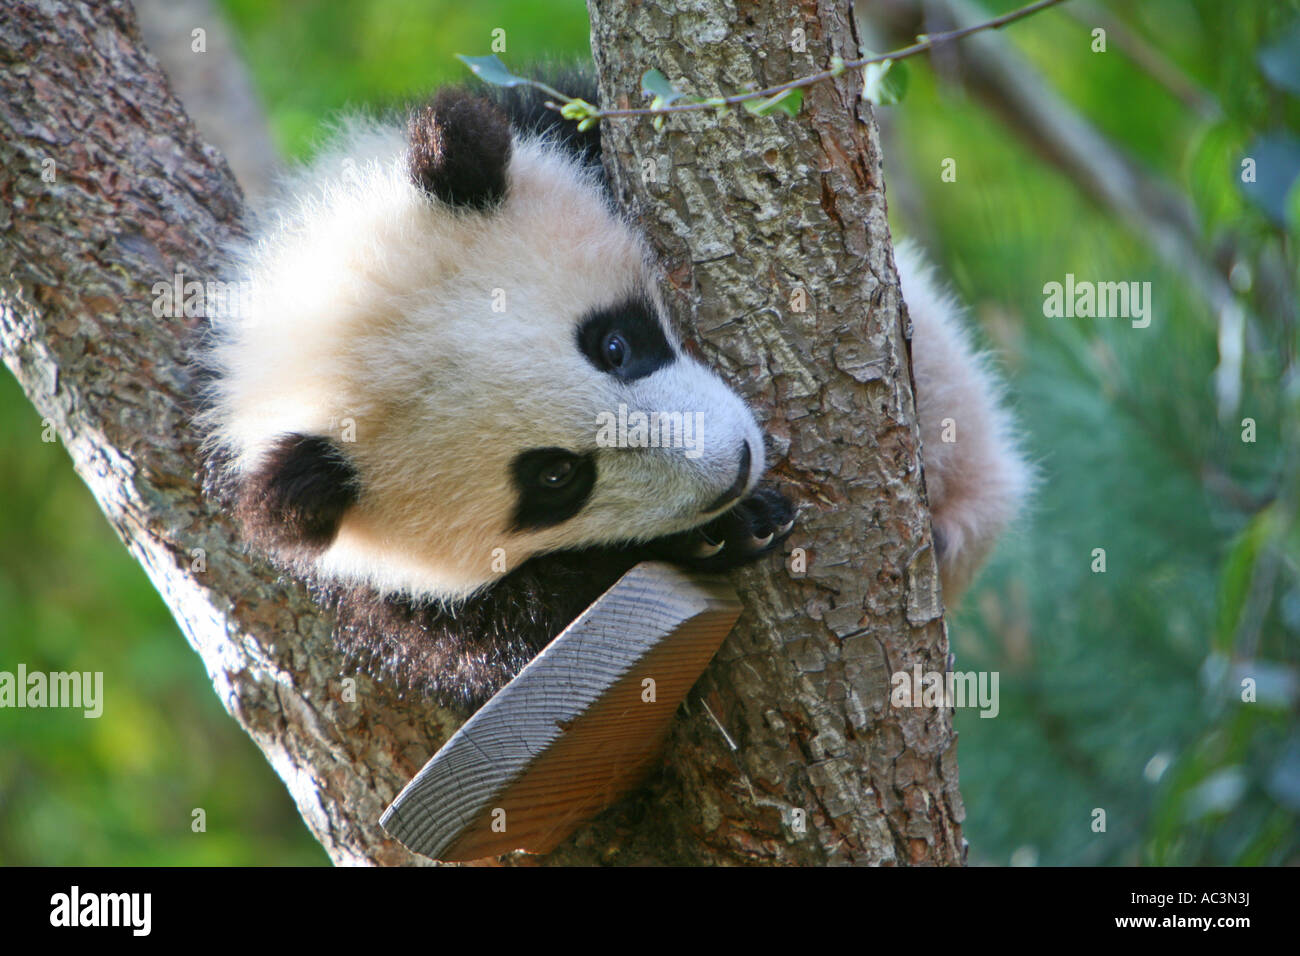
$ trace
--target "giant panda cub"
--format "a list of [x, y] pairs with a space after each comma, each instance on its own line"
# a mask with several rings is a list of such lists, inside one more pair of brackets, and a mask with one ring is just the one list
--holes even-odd
[[[250, 220], [250, 238], [231, 266], [253, 290], [251, 310], [213, 326], [205, 358], [210, 384], [203, 416], [214, 491], [231, 504], [250, 543], [308, 580], [337, 615], [340, 641], [373, 668], [449, 704], [475, 707], [496, 691], [635, 562], [654, 558], [704, 572], [729, 569], [776, 551], [793, 526], [794, 508], [777, 490], [759, 483], [769, 462], [763, 435], [751, 411], [717, 374], [683, 351], [657, 293], [653, 264], [638, 230], [613, 210], [600, 162], [599, 129], [579, 133], [529, 92], [495, 91], [490, 98], [448, 88], [403, 122], [349, 121], [322, 156], [285, 183], [282, 197]], [[988, 375], [944, 302], [900, 249], [899, 264], [914, 326], [914, 361], [927, 483], [947, 596], [964, 584], [1012, 512], [1023, 487], [1023, 471]], [[618, 447], [598, 440], [598, 424], [621, 407], [700, 427], [672, 446]], [[950, 415], [962, 421], [961, 442], [943, 443], [940, 422]], [[572, 92], [595, 102], [590, 87]]]

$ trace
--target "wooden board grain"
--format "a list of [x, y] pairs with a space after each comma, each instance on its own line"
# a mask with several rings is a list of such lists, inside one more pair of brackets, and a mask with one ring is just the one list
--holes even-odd
[[386, 831], [409, 849], [443, 861], [474, 860], [519, 849], [542, 853], [552, 850], [577, 827], [634, 785], [658, 754], [675, 711], [739, 616], [741, 607], [733, 589], [723, 579], [692, 576], [663, 563], [641, 563], [628, 572], [454, 734], [394, 800], [380, 821]]

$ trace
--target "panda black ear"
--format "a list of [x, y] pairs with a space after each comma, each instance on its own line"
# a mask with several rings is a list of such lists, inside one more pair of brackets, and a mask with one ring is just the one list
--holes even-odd
[[359, 487], [355, 469], [334, 443], [322, 437], [291, 434], [278, 439], [257, 468], [241, 482], [238, 505], [238, 516], [248, 537], [271, 550], [301, 554], [313, 554], [327, 548], [335, 537], [344, 514], [358, 499]]
[[511, 136], [509, 120], [501, 109], [486, 99], [455, 89], [439, 91], [432, 103], [419, 108], [407, 124], [410, 143], [409, 168], [413, 182], [428, 195], [454, 206], [484, 210], [501, 201], [507, 192], [507, 169], [511, 154]]

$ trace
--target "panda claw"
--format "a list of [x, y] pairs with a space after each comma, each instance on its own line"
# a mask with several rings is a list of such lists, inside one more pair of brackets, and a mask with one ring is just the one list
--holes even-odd
[[791, 531], [794, 525], [794, 519], [791, 519], [784, 524], [777, 528], [775, 534], [781, 537]]
[[761, 538], [751, 535], [750, 544], [752, 550], [760, 550], [767, 547], [772, 541], [774, 537], [774, 532], [770, 532], [765, 536]]
[[698, 546], [695, 553], [695, 557], [699, 559], [706, 559], [714, 556], [723, 550], [726, 544], [725, 540], [719, 542], [715, 544], [711, 543], [706, 540]]

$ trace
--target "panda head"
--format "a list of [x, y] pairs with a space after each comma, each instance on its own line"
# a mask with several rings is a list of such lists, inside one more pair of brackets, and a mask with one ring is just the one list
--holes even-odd
[[545, 552], [650, 540], [697, 527], [727, 510], [754, 488], [765, 466], [763, 437], [748, 407], [715, 373], [683, 353], [659, 301], [644, 242], [611, 210], [597, 172], [551, 139], [516, 132], [494, 104], [462, 93], [445, 92], [402, 127], [356, 122], [291, 187], [242, 252], [241, 272], [249, 294], [240, 315], [214, 324], [213, 387], [207, 423], [213, 445], [222, 449], [243, 525], [255, 542], [325, 579], [452, 601], [491, 583], [529, 558]]

